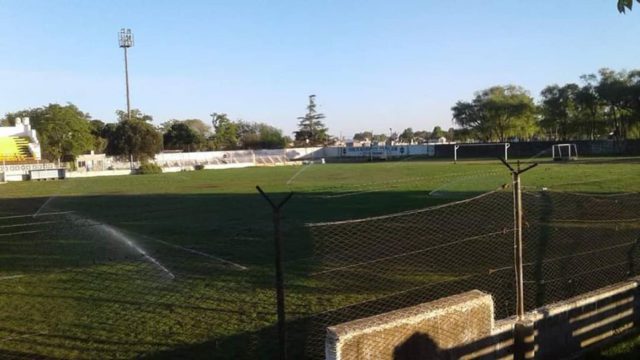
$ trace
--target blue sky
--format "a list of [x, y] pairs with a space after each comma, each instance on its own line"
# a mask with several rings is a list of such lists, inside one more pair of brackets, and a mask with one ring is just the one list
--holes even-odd
[[536, 96], [546, 84], [578, 82], [580, 74], [591, 73], [602, 67], [627, 69], [639, 67], [640, 8], [623, 16], [616, 11], [616, 0], [566, 1], [553, 0], [413, 1], [159, 1], [64, 1], [0, 0], [0, 114], [55, 102], [72, 102], [96, 118], [115, 122], [114, 110], [125, 108], [123, 55], [117, 44], [117, 31], [124, 26], [133, 30], [137, 44], [130, 51], [131, 106], [153, 115], [157, 124], [172, 118], [198, 118], [209, 122], [211, 112], [226, 112], [234, 119], [269, 122], [289, 133], [295, 129], [296, 117], [304, 113], [308, 94], [316, 94], [331, 134], [349, 137], [358, 130], [385, 132], [411, 127], [431, 130], [435, 125], [452, 126], [450, 108], [458, 99], [471, 99], [474, 91], [494, 85], [511, 83], [523, 86]]

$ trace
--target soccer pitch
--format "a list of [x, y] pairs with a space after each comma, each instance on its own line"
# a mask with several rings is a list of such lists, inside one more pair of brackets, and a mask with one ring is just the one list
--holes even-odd
[[[155, 175], [72, 179], [56, 182], [20, 182], [0, 185], [0, 355], [4, 358], [169, 358], [269, 358], [276, 347], [273, 326], [276, 314], [273, 287], [273, 245], [270, 207], [254, 188], [258, 185], [276, 199], [293, 190], [294, 196], [283, 210], [287, 304], [287, 313], [300, 318], [340, 306], [343, 302], [357, 300], [360, 294], [347, 292], [334, 296], [314, 293], [314, 281], [304, 276], [313, 270], [313, 242], [304, 227], [306, 223], [362, 218], [437, 205], [468, 198], [510, 184], [510, 174], [499, 161], [460, 162], [404, 161], [354, 164], [337, 164], [199, 171]], [[524, 189], [594, 193], [640, 192], [640, 159], [607, 158], [563, 163], [545, 162], [523, 175]], [[291, 338], [303, 342], [306, 334], [291, 334]]]

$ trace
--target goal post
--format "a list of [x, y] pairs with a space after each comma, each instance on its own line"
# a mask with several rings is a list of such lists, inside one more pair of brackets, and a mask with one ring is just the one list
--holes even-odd
[[578, 158], [578, 153], [576, 144], [572, 143], [567, 143], [565, 144], [556, 144], [552, 145], [552, 160], [556, 161], [560, 161], [575, 160]]
[[[483, 149], [482, 151], [475, 151], [475, 157], [479, 158], [482, 157], [494, 157], [502, 156], [506, 160], [508, 160], [508, 150], [510, 147], [510, 143], [472, 143], [468, 144], [454, 144], [454, 163], [457, 163], [459, 156], [459, 150], [463, 148], [468, 148], [479, 147]], [[490, 149], [494, 147], [494, 150]], [[485, 154], [490, 154], [488, 156]]]

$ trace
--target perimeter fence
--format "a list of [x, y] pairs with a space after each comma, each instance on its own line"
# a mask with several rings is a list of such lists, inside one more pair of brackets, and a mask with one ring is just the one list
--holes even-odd
[[[308, 224], [314, 240], [316, 261], [311, 276], [318, 292], [332, 301], [325, 310], [313, 316], [311, 335], [306, 343], [306, 358], [323, 359], [326, 328], [333, 325], [418, 305], [426, 302], [476, 289], [491, 294], [494, 300], [496, 319], [517, 315], [516, 229], [514, 225], [514, 196], [510, 190], [499, 189], [469, 199], [429, 208], [355, 220]], [[637, 275], [640, 270], [640, 193], [603, 195], [545, 191], [523, 191], [522, 196], [524, 307], [526, 311], [592, 291]], [[450, 333], [452, 338], [466, 331], [467, 324], [454, 316], [437, 328], [439, 332]], [[398, 344], [407, 334], [392, 332], [368, 341]]]

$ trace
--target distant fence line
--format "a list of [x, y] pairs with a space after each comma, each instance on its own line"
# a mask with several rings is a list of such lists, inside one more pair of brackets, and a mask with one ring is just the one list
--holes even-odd
[[[552, 145], [556, 144], [567, 143], [576, 144], [579, 156], [610, 156], [614, 155], [625, 156], [640, 156], [640, 140], [627, 140], [623, 141], [605, 140], [568, 140], [566, 141], [543, 141], [521, 142], [511, 142], [508, 151], [510, 157], [550, 157]], [[464, 158], [500, 156], [500, 152], [491, 147], [470, 147], [460, 150], [458, 155]], [[454, 154], [454, 144], [440, 144], [435, 146], [435, 152], [434, 157], [439, 158], [453, 158]]]
[[[155, 162], [162, 166], [173, 164], [236, 162], [256, 163], [268, 161], [269, 158], [279, 158], [288, 161], [318, 160], [322, 158], [331, 159], [369, 159], [392, 158], [412, 156], [423, 156], [437, 158], [448, 158], [453, 159], [455, 143], [449, 144], [400, 144], [384, 146], [372, 146], [351, 147], [335, 146], [279, 149], [267, 150], [239, 150], [181, 153], [163, 153], [156, 155]], [[611, 140], [599, 140], [591, 141], [582, 140], [578, 141], [566, 141], [577, 145], [579, 155], [594, 156], [605, 156], [616, 155], [627, 156], [640, 155], [640, 140], [615, 141]], [[518, 157], [551, 157], [551, 146], [565, 141], [535, 141], [537, 142], [511, 142], [508, 150], [509, 156]], [[462, 158], [496, 157], [503, 155], [503, 148], [496, 143], [497, 147], [461, 147], [458, 154]], [[464, 145], [463, 142], [456, 145]]]
[[[384, 146], [375, 146], [347, 147], [339, 146], [275, 149], [164, 153], [157, 154], [152, 161], [165, 168], [203, 165], [247, 164], [260, 165], [276, 165], [294, 161], [318, 160], [323, 159], [380, 159], [419, 156], [443, 159], [454, 159], [455, 145], [465, 145], [465, 143], [452, 144], [400, 144]], [[576, 144], [580, 156], [640, 156], [640, 140], [615, 141], [611, 140], [598, 140], [592, 141], [581, 140], [566, 142]], [[103, 154], [79, 155], [74, 167], [82, 171], [124, 170], [139, 167], [139, 162], [132, 162]], [[537, 141], [533, 142], [511, 142], [508, 151], [508, 157], [550, 157], [552, 144], [564, 143], [561, 141]], [[459, 147], [458, 158], [480, 158], [502, 156], [504, 147], [496, 143], [496, 147], [489, 146]], [[40, 164], [0, 164], [0, 171], [7, 173], [28, 171], [34, 169], [53, 168], [56, 164], [44, 162]]]

